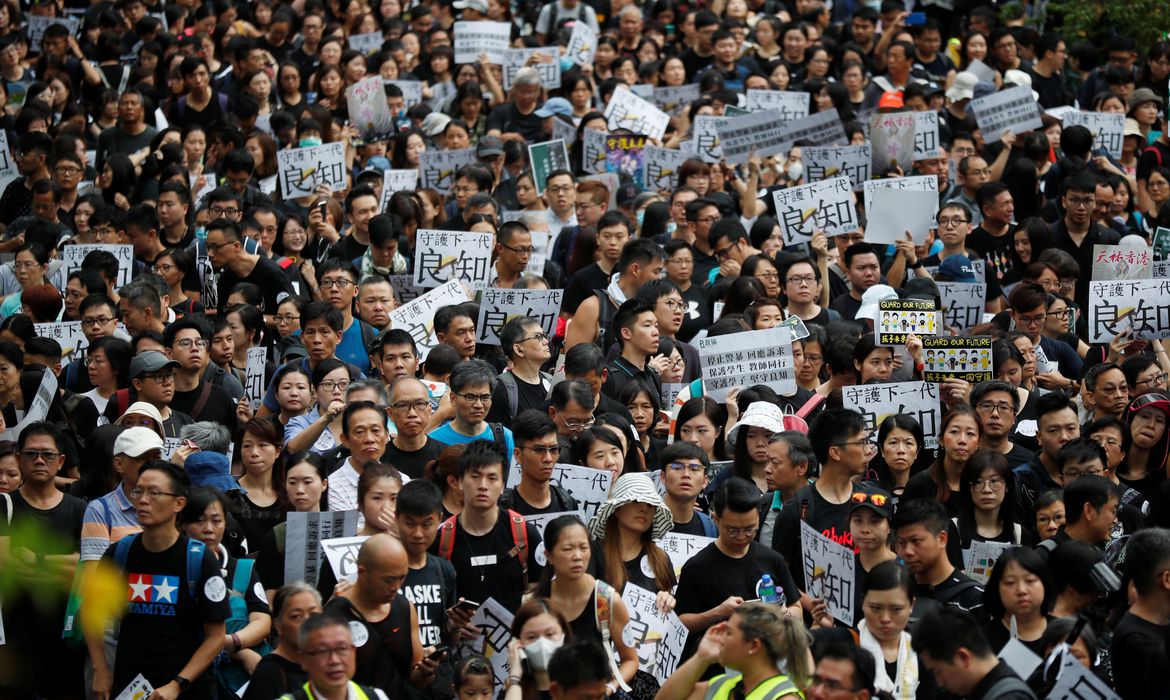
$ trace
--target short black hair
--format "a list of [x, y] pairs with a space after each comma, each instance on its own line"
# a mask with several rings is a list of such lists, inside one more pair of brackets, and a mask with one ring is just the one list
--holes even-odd
[[934, 498], [912, 498], [912, 499], [900, 501], [892, 522], [894, 532], [920, 523], [930, 533], [936, 535], [947, 531], [949, 520], [945, 506]]
[[529, 442], [551, 434], [556, 435], [557, 427], [555, 423], [547, 413], [536, 409], [528, 409], [519, 413], [510, 425], [515, 446], [521, 448]]
[[1103, 446], [1088, 437], [1083, 436], [1065, 444], [1058, 452], [1057, 459], [1061, 473], [1063, 474], [1065, 465], [1069, 463], [1083, 464], [1095, 460], [1099, 460], [1103, 468], [1108, 469], [1108, 457]]
[[959, 649], [967, 649], [972, 655], [982, 658], [993, 656], [993, 652], [989, 643], [981, 630], [981, 626], [971, 614], [954, 606], [945, 606], [925, 615], [914, 625], [912, 635], [912, 647], [919, 654], [927, 653], [932, 658], [945, 663], [953, 660]]
[[1079, 522], [1083, 516], [1083, 510], [1086, 503], [1096, 510], [1100, 510], [1111, 500], [1120, 497], [1119, 488], [1106, 477], [1094, 475], [1087, 475], [1079, 478], [1066, 485], [1063, 490], [1063, 499], [1066, 515], [1066, 524], [1070, 525]]
[[619, 345], [625, 345], [621, 335], [621, 330], [633, 327], [640, 315], [647, 313], [655, 313], [655, 303], [635, 297], [622, 303], [615, 313], [612, 324], [611, 335]]
[[594, 640], [582, 638], [569, 641], [555, 651], [549, 662], [548, 671], [551, 682], [556, 684], [562, 691], [568, 691], [588, 683], [606, 683], [612, 678], [612, 667], [609, 652]]
[[403, 485], [398, 495], [396, 507], [396, 514], [417, 517], [425, 517], [429, 515], [441, 514], [443, 509], [442, 492], [436, 484], [426, 479], [415, 479]]
[[467, 448], [459, 458], [458, 469], [458, 476], [461, 480], [470, 472], [494, 465], [500, 465], [502, 479], [507, 479], [506, 466], [508, 462], [493, 442], [485, 440], [475, 440], [467, 444]]
[[808, 435], [817, 459], [822, 465], [829, 461], [828, 453], [830, 448], [866, 429], [866, 421], [864, 417], [859, 411], [851, 409], [826, 409], [818, 414], [810, 425]]
[[717, 487], [711, 500], [712, 512], [717, 516], [721, 516], [728, 510], [737, 513], [748, 513], [758, 509], [761, 493], [754, 483], [742, 478], [733, 476], [727, 479]]

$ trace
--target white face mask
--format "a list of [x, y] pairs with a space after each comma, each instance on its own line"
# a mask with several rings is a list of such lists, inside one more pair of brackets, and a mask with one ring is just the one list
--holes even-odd
[[789, 180], [794, 182], [800, 180], [803, 174], [803, 164], [799, 162], [788, 164], [787, 173]]
[[553, 653], [563, 645], [564, 640], [563, 636], [558, 639], [552, 639], [545, 637], [541, 637], [527, 645], [523, 647], [524, 654], [533, 671], [546, 671]]

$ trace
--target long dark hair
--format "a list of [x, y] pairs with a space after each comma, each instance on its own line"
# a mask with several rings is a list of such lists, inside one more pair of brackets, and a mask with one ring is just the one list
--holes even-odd
[[918, 446], [918, 454], [910, 469], [910, 477], [922, 470], [923, 458], [926, 452], [925, 446], [924, 433], [919, 421], [907, 414], [891, 414], [884, 419], [878, 428], [878, 452], [871, 461], [865, 480], [870, 481], [876, 481], [882, 484], [893, 484], [894, 477], [882, 454], [882, 446], [885, 440], [894, 429], [901, 429], [911, 434]]
[[945, 448], [943, 444], [943, 436], [951, 422], [962, 416], [968, 416], [979, 426], [978, 416], [973, 408], [965, 404], [957, 404], [949, 410], [942, 420], [939, 430], [939, 445], [936, 458], [929, 469], [932, 481], [936, 484], [936, 499], [945, 505], [949, 500], [951, 493], [945, 470]]
[[977, 536], [974, 512], [976, 508], [972, 494], [972, 489], [985, 470], [994, 470], [996, 476], [1004, 481], [1003, 501], [1000, 506], [998, 516], [1002, 534], [1008, 535], [1012, 539], [1011, 544], [1022, 544], [1014, 541], [1014, 526], [1021, 524], [1016, 512], [1016, 497], [1015, 478], [1005, 456], [997, 451], [985, 449], [979, 449], [974, 452], [963, 467], [960, 478], [958, 521], [960, 535], [965, 545]]

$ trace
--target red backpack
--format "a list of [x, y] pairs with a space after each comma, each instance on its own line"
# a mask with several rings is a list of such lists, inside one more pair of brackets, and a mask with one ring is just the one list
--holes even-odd
[[[508, 509], [507, 512], [514, 548], [507, 553], [507, 557], [517, 557], [520, 562], [523, 574], [523, 587], [526, 591], [528, 587], [528, 559], [529, 545], [525, 519], [518, 512]], [[450, 562], [454, 548], [457, 525], [457, 516], [451, 516], [440, 526], [438, 555]]]

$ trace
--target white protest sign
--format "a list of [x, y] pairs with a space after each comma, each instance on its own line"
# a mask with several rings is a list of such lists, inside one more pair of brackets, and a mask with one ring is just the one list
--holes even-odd
[[565, 55], [573, 63], [580, 66], [592, 66], [597, 46], [597, 34], [584, 22], [579, 21], [574, 24]]
[[731, 388], [763, 384], [769, 386], [781, 395], [788, 396], [796, 392], [795, 373], [792, 352], [791, 330], [784, 326], [770, 329], [742, 332], [700, 339], [697, 346], [700, 357], [705, 394], [717, 401], [724, 402]]
[[834, 145], [844, 145], [848, 143], [840, 118], [836, 109], [829, 109], [785, 124], [785, 137], [788, 143], [806, 142], [811, 145], [819, 146]]
[[919, 112], [914, 112], [915, 120], [914, 154], [913, 159], [917, 161], [937, 156], [940, 143], [938, 112], [931, 110], [927, 110]]
[[575, 127], [571, 124], [559, 118], [552, 119], [552, 136], [554, 140], [560, 140], [564, 142], [567, 147], [572, 145], [577, 139], [577, 133]]
[[504, 89], [511, 90], [516, 73], [523, 67], [530, 66], [536, 70], [545, 89], [551, 90], [560, 88], [562, 75], [559, 50], [556, 46], [521, 49], [508, 49], [505, 55], [505, 60], [503, 66]]
[[676, 578], [681, 571], [686, 562], [699, 552], [715, 541], [715, 538], [670, 532], [658, 543], [660, 547], [668, 556], [675, 571]]
[[500, 345], [499, 332], [505, 324], [515, 318], [529, 318], [537, 321], [548, 338], [554, 337], [560, 309], [563, 299], [564, 289], [522, 289], [492, 288], [484, 288], [481, 298], [479, 319], [476, 324], [477, 343], [491, 345]]
[[859, 411], [865, 418], [868, 430], [875, 432], [886, 418], [893, 415], [904, 414], [916, 419], [923, 428], [926, 449], [936, 449], [938, 442], [938, 431], [941, 424], [941, 409], [937, 383], [916, 381], [846, 386], [842, 388], [842, 408]]
[[414, 265], [414, 285], [423, 288], [434, 288], [452, 280], [465, 282], [472, 290], [486, 289], [491, 268], [491, 256], [494, 243], [494, 235], [489, 233], [419, 229], [416, 234]]
[[625, 87], [619, 87], [613, 94], [604, 112], [609, 130], [626, 129], [635, 134], [647, 136], [652, 139], [661, 139], [669, 123], [670, 116], [647, 101], [639, 97]]
[[1122, 152], [1125, 115], [1120, 113], [1073, 111], [1064, 115], [1062, 121], [1062, 127], [1067, 128], [1071, 126], [1084, 126], [1093, 134], [1095, 147], [1103, 149], [1111, 156], [1115, 158], [1122, 158]]
[[894, 244], [898, 240], [904, 240], [906, 231], [910, 232], [916, 245], [922, 245], [925, 241], [938, 210], [938, 198], [936, 192], [908, 190], [878, 189], [873, 192], [872, 201], [872, 208], [867, 209], [867, 223], [864, 240], [870, 243]]
[[786, 124], [781, 120], [778, 111], [761, 111], [727, 120], [717, 125], [716, 130], [722, 147], [723, 159], [730, 163], [746, 163], [753, 149], [758, 157], [767, 157], [787, 152], [790, 142], [787, 138]]
[[383, 179], [378, 213], [386, 213], [386, 208], [392, 195], [398, 192], [412, 192], [417, 188], [418, 170], [395, 169], [383, 171]]
[[358, 574], [357, 567], [358, 554], [363, 543], [368, 540], [370, 536], [356, 536], [352, 537], [334, 538], [322, 540], [320, 544], [338, 582], [345, 581], [352, 582], [356, 580]]
[[941, 326], [940, 319], [934, 300], [910, 299], [890, 299], [879, 302], [880, 318], [874, 323], [874, 331], [877, 345], [885, 347], [900, 347], [906, 343], [910, 334], [922, 336], [937, 335]]
[[277, 152], [278, 170], [282, 196], [285, 200], [311, 196], [319, 185], [328, 185], [333, 192], [347, 189], [348, 183], [345, 161], [345, 143], [338, 141], [314, 146], [292, 149], [283, 149]]
[[687, 109], [689, 105], [700, 97], [699, 86], [696, 82], [689, 85], [665, 87], [654, 87], [651, 100], [657, 107], [669, 115], [674, 116], [681, 114]]
[[932, 175], [925, 176], [914, 176], [873, 180], [868, 180], [863, 183], [864, 197], [864, 206], [867, 213], [873, 210], [873, 195], [875, 191], [882, 189], [929, 191], [938, 194], [938, 181], [936, 176]]
[[[534, 251], [530, 256], [529, 260], [525, 268], [524, 272], [532, 275], [540, 276], [544, 275], [550, 241], [550, 233], [547, 231], [540, 231], [530, 230], [529, 234], [531, 238]], [[505, 222], [508, 220], [503, 217], [503, 211], [501, 214], [501, 220]], [[515, 220], [519, 220], [518, 216]]]
[[1123, 331], [1130, 330], [1132, 339], [1142, 339], [1149, 340], [1170, 337], [1170, 279], [1152, 279], [1124, 281], [1091, 281], [1089, 285], [1089, 343], [1107, 343]]
[[40, 337], [53, 339], [61, 346], [63, 357], [63, 363], [65, 357], [77, 353], [73, 358], [81, 357], [89, 344], [89, 340], [83, 333], [81, 321], [63, 321], [57, 322], [38, 323], [34, 324], [36, 335]]
[[872, 160], [872, 147], [869, 143], [856, 146], [831, 146], [827, 147], [809, 146], [803, 147], [801, 153], [806, 182], [815, 182], [829, 179], [844, 175], [849, 178], [853, 190], [860, 190], [864, 182], [870, 179]]
[[14, 162], [11, 149], [8, 142], [6, 130], [0, 130], [0, 178], [20, 176]]
[[629, 614], [629, 620], [623, 631], [623, 642], [637, 652], [640, 670], [653, 676], [663, 684], [675, 671], [680, 661], [689, 632], [674, 611], [664, 614], [659, 611], [656, 602], [657, 593], [628, 582], [620, 594]]
[[1069, 651], [1065, 650], [1061, 657], [1061, 663], [1055, 685], [1047, 695], [1047, 700], [1119, 700], [1119, 696], [1099, 677], [1088, 669]]
[[481, 637], [473, 638], [464, 643], [486, 658], [492, 666], [495, 687], [502, 687], [509, 674], [508, 653], [507, 648], [512, 639], [511, 631], [514, 615], [492, 597], [482, 603], [470, 620], [472, 625], [480, 628], [484, 633]]
[[429, 350], [439, 344], [434, 334], [434, 315], [438, 308], [445, 306], [464, 303], [470, 300], [467, 291], [461, 281], [453, 280], [441, 286], [431, 290], [402, 306], [396, 308], [390, 312], [391, 327], [408, 331], [418, 346], [420, 360], [425, 360]]
[[382, 32], [366, 32], [368, 33], [351, 34], [347, 39], [349, 48], [367, 56], [375, 54], [379, 51], [385, 40]]
[[403, 92], [403, 100], [404, 106], [408, 109], [423, 102], [423, 94], [424, 82], [417, 80], [402, 80], [396, 79], [385, 82], [396, 86]]
[[1016, 546], [1008, 543], [972, 540], [970, 548], [966, 551], [965, 564], [965, 573], [982, 585], [986, 585], [987, 581], [996, 562], [1003, 553]]
[[264, 379], [267, 351], [265, 347], [247, 348], [246, 371], [245, 396], [251, 403], [254, 410], [258, 410], [265, 394], [265, 384]]
[[873, 172], [880, 175], [894, 168], [900, 169], [903, 173], [911, 171], [913, 167], [915, 144], [915, 112], [894, 112], [892, 113], [880, 113], [871, 115], [869, 123], [869, 139], [872, 146]]
[[801, 521], [801, 552], [804, 575], [808, 594], [814, 598], [822, 600], [826, 603], [828, 611], [833, 617], [849, 626], [853, 624], [855, 612], [854, 607], [855, 559], [852, 549], [836, 543], [813, 528], [807, 522]]
[[774, 111], [778, 113], [778, 118], [784, 123], [808, 117], [810, 108], [811, 94], [801, 91], [789, 91], [754, 89], [747, 89], [746, 94], [746, 108], [749, 112]]
[[773, 191], [776, 219], [780, 226], [786, 247], [809, 241], [815, 231], [824, 230], [827, 236], [831, 236], [858, 230], [860, 225], [857, 215], [851, 183], [848, 177], [841, 176], [831, 179]]
[[970, 61], [967, 66], [966, 71], [975, 75], [980, 82], [994, 82], [996, 71], [979, 59], [975, 58]]
[[41, 41], [44, 33], [51, 25], [60, 24], [66, 27], [70, 35], [79, 36], [81, 23], [77, 17], [52, 17], [27, 14], [23, 18], [28, 22], [25, 31], [28, 38], [29, 50], [34, 53], [39, 53], [41, 49]]
[[1028, 679], [1044, 660], [1030, 649], [1026, 645], [1013, 635], [998, 652], [997, 657], [1007, 664], [1021, 679]]
[[402, 274], [404, 275], [388, 275], [386, 276], [390, 282], [400, 305], [404, 305], [420, 297], [426, 291], [413, 285], [413, 275]]
[[476, 162], [475, 147], [465, 149], [453, 150], [428, 150], [420, 154], [420, 165], [421, 183], [423, 188], [432, 188], [443, 194], [449, 194], [454, 184], [454, 177], [459, 168]]
[[587, 128], [583, 130], [582, 151], [582, 167], [585, 172], [595, 174], [605, 173], [606, 163], [606, 153], [607, 133]]
[[987, 284], [983, 282], [972, 283], [966, 282], [937, 282], [941, 300], [944, 325], [963, 331], [981, 323], [986, 303]]
[[377, 75], [365, 78], [346, 89], [346, 98], [350, 123], [355, 127], [363, 138], [373, 136], [390, 134], [394, 129], [393, 118], [386, 97], [384, 84], [381, 77]]
[[676, 149], [663, 148], [648, 143], [645, 147], [643, 164], [644, 172], [643, 180], [648, 191], [663, 190], [674, 190], [678, 184], [678, 171], [687, 158], [687, 155]]
[[713, 163], [719, 162], [723, 157], [722, 144], [719, 134], [719, 129], [731, 121], [731, 117], [724, 117], [708, 115], [695, 116], [692, 127], [692, 134], [694, 138], [696, 153], [697, 157], [704, 162]]
[[356, 535], [358, 511], [345, 511], [343, 512], [291, 512], [287, 514], [287, 523], [284, 572], [285, 583], [304, 581], [314, 586], [317, 582], [323, 558], [320, 543], [325, 540], [341, 537], [352, 537]]
[[1153, 275], [1153, 263], [1149, 248], [1143, 246], [1137, 249], [1127, 246], [1094, 244], [1093, 249], [1093, 261], [1091, 279], [1095, 281], [1150, 279]]
[[503, 65], [510, 44], [512, 25], [508, 22], [478, 21], [456, 21], [454, 25], [454, 48], [456, 64], [477, 64], [480, 54], [486, 54], [489, 63]]
[[114, 700], [144, 700], [152, 694], [154, 690], [153, 687], [140, 672]]
[[16, 442], [24, 428], [33, 423], [44, 420], [47, 415], [52, 402], [57, 397], [58, 385], [57, 377], [47, 368], [42, 371], [41, 380], [33, 400], [27, 405], [24, 417], [15, 425], [0, 433], [0, 440]]
[[134, 259], [132, 244], [71, 244], [61, 248], [61, 255], [63, 259], [65, 268], [63, 273], [66, 277], [75, 270], [80, 269], [85, 258], [90, 253], [96, 251], [103, 251], [113, 254], [118, 260], [118, 274], [115, 286], [119, 288], [129, 283], [132, 277]]
[[971, 104], [978, 125], [986, 142], [990, 143], [999, 142], [1004, 131], [1010, 129], [1015, 135], [1042, 128], [1039, 106], [1033, 97], [1031, 88], [1026, 86], [1018, 86], [973, 100]]

